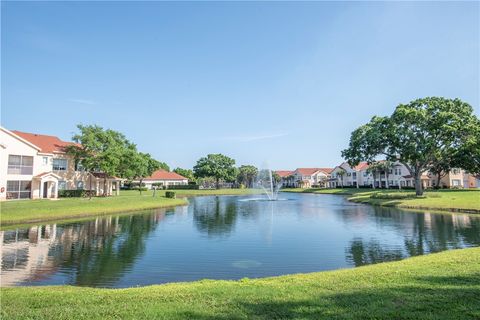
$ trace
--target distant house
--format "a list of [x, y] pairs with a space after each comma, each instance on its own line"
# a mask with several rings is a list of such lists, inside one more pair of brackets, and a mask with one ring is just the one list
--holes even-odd
[[[142, 182], [148, 189], [152, 189], [153, 185], [163, 186], [182, 185], [188, 185], [188, 179], [174, 172], [170, 172], [162, 169], [158, 169], [160, 170], [155, 171], [151, 176], [144, 178]], [[135, 183], [139, 183], [139, 180], [134, 180]]]
[[284, 187], [304, 188], [317, 187], [330, 187], [329, 183], [330, 175], [332, 168], [297, 168], [296, 170], [292, 171], [283, 170], [275, 171], [280, 177]]
[[92, 174], [87, 173], [78, 162], [65, 152], [65, 148], [75, 143], [63, 141], [55, 136], [17, 131], [10, 131], [0, 126], [0, 200], [26, 199], [57, 198], [59, 190], [90, 190], [97, 195], [111, 195], [119, 190], [121, 179], [107, 176], [100, 172]]
[[[392, 163], [390, 168], [374, 170], [367, 162], [361, 162], [356, 166], [352, 168], [349, 164], [345, 162], [334, 168], [331, 175], [332, 179], [332, 187], [362, 187], [391, 188], [414, 187], [415, 183], [414, 178], [405, 165], [397, 161]], [[437, 176], [428, 172], [424, 172], [420, 178], [424, 188], [438, 187], [443, 188], [475, 188], [478, 184], [478, 180], [475, 176], [469, 175], [463, 170], [458, 168], [454, 168], [447, 174], [441, 178], [439, 186], [436, 186], [437, 182]], [[380, 163], [384, 162], [384, 159], [377, 162]]]

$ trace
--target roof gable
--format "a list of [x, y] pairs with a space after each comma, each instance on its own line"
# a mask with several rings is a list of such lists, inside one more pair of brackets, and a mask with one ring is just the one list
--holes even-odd
[[45, 135], [39, 134], [29, 133], [13, 130], [12, 132], [25, 140], [38, 147], [42, 153], [65, 153], [65, 147], [72, 145], [76, 143], [63, 141], [55, 136]]

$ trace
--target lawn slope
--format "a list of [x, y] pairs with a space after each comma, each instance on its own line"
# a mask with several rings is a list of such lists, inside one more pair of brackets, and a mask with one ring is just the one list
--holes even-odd
[[313, 189], [286, 189], [281, 191], [303, 193], [328, 194], [344, 195], [348, 196], [348, 200], [355, 202], [384, 206], [415, 209], [427, 209], [443, 211], [449, 211], [471, 213], [480, 213], [480, 190], [436, 190], [426, 191], [423, 197], [415, 197], [415, 192], [410, 190], [386, 189], [379, 190], [350, 188], [326, 189]]
[[2, 319], [293, 319], [470, 319], [480, 319], [480, 247], [450, 251], [394, 262], [337, 271], [293, 275], [271, 278], [235, 281], [218, 281], [210, 280], [188, 283], [181, 283], [125, 289], [105, 289], [79, 288], [70, 286], [2, 288]]
[[[165, 198], [165, 191], [157, 191], [154, 198], [152, 191], [146, 191], [141, 194], [137, 191], [121, 191], [120, 196], [102, 197], [96, 197], [89, 200], [88, 198], [61, 198], [57, 200], [34, 200], [6, 201], [0, 203], [0, 222], [2, 226], [31, 223], [56, 220], [62, 220], [124, 212], [137, 211], [182, 205], [186, 205], [188, 202], [185, 198], [175, 199], [169, 199]], [[174, 190], [179, 197], [199, 195], [240, 195], [258, 192], [258, 190], [252, 189], [221, 189], [217, 190]]]

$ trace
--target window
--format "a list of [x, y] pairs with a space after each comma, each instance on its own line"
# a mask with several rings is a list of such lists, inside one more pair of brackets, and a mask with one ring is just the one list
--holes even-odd
[[68, 164], [67, 159], [53, 159], [53, 170], [58, 171], [63, 171], [67, 170], [67, 166]]
[[460, 186], [461, 184], [460, 180], [456, 179], [454, 180], [452, 180], [452, 185], [456, 187]]
[[76, 188], [79, 190], [83, 190], [84, 188], [84, 182], [82, 181], [77, 181], [76, 184]]
[[58, 184], [58, 190], [65, 190], [66, 188], [66, 181], [59, 181]]
[[44, 165], [48, 165], [48, 157], [42, 157], [42, 164]]
[[364, 178], [365, 177], [369, 174], [365, 171], [363, 173]]
[[347, 176], [351, 176], [351, 173], [349, 172], [348, 171]]
[[455, 168], [452, 170], [454, 175], [458, 175], [460, 172], [458, 171], [460, 170]]
[[82, 164], [80, 160], [79, 160], [75, 162], [75, 171], [79, 171], [81, 172], [85, 171], [85, 169]]
[[352, 172], [352, 176], [355, 180], [356, 176], [356, 172], [354, 172], [353, 174]]
[[7, 193], [6, 195], [7, 199], [27, 199], [31, 197], [31, 181], [7, 181]]
[[8, 162], [8, 174], [30, 175], [33, 174], [33, 157], [31, 156], [13, 155], [9, 155]]
[[388, 173], [391, 174], [393, 173], [393, 170], [392, 169], [388, 169]]

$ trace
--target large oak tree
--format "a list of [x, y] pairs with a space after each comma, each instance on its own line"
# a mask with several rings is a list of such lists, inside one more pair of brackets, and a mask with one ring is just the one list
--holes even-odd
[[455, 161], [451, 162], [452, 166], [463, 165], [464, 169], [471, 159], [479, 159], [478, 138], [478, 119], [473, 113], [473, 108], [468, 104], [458, 99], [448, 99], [440, 97], [428, 97], [415, 100], [407, 104], [400, 104], [390, 117], [373, 117], [370, 122], [353, 131], [350, 140], [349, 147], [342, 151], [342, 155], [351, 165], [355, 165], [362, 161], [375, 162], [378, 156], [382, 156], [391, 161], [398, 161], [407, 167], [414, 179], [416, 192], [418, 196], [423, 194], [421, 175], [432, 168], [447, 155], [454, 154], [458, 155]]

